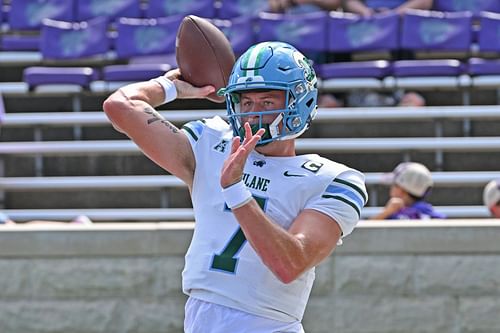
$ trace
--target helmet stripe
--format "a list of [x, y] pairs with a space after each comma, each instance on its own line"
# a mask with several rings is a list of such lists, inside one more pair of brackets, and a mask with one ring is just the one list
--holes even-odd
[[[262, 58], [262, 54], [265, 47], [266, 48], [268, 43], [260, 43], [250, 52], [247, 65], [247, 68], [254, 68], [258, 65], [261, 58]], [[254, 76], [258, 74], [258, 70], [251, 70], [247, 73], [249, 77], [250, 76]]]
[[241, 69], [243, 70], [242, 74], [244, 75], [242, 76], [247, 76], [247, 71], [249, 59], [252, 52], [255, 48], [256, 45], [254, 45], [248, 49], [245, 53], [242, 60], [241, 61]]

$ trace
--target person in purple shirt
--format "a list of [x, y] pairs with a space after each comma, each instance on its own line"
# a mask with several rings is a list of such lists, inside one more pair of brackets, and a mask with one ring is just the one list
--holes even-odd
[[381, 12], [392, 10], [402, 14], [409, 9], [415, 9], [430, 10], [433, 4], [433, 0], [345, 0], [344, 7], [344, 11], [358, 14], [364, 16], [370, 16], [376, 13]]
[[391, 174], [392, 184], [390, 190], [390, 198], [381, 212], [371, 218], [376, 220], [391, 219], [431, 219], [435, 218], [440, 219], [446, 218], [446, 216], [434, 210], [433, 206], [424, 200], [429, 193], [433, 185], [431, 173], [423, 164], [414, 162], [405, 162], [398, 165]]

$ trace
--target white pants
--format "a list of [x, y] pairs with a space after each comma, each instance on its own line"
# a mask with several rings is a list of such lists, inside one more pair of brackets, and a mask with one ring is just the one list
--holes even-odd
[[187, 302], [185, 308], [185, 312], [184, 329], [185, 333], [286, 333], [304, 333], [301, 323], [297, 321], [289, 323], [279, 321], [247, 313], [239, 310], [216, 304], [207, 302], [190, 297]]

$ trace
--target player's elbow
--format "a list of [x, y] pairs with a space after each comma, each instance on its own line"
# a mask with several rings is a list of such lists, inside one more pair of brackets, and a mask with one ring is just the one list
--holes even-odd
[[291, 274], [279, 274], [281, 275], [277, 275], [277, 276], [280, 281], [281, 282], [285, 284], [289, 284], [296, 280], [297, 277]]
[[123, 99], [119, 97], [119, 96], [116, 91], [106, 99], [103, 103], [103, 109], [106, 114], [110, 120], [114, 120], [112, 119], [115, 118], [119, 115], [120, 111], [124, 109], [124, 103]]
[[291, 283], [297, 279], [303, 272], [303, 270], [296, 266], [288, 265], [280, 265], [273, 270], [274, 274], [282, 283], [287, 284]]
[[103, 103], [103, 110], [109, 119], [115, 127], [120, 127], [120, 123], [125, 120], [127, 111], [131, 108], [130, 102], [120, 90], [118, 90], [107, 98]]

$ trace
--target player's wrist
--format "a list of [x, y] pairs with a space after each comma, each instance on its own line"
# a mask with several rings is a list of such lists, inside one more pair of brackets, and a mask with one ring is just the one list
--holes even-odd
[[239, 208], [247, 203], [252, 199], [252, 195], [242, 180], [241, 180], [229, 186], [222, 189], [222, 193], [227, 206], [231, 209]]
[[172, 101], [176, 99], [177, 97], [177, 90], [175, 85], [173, 81], [164, 76], [160, 76], [151, 80], [154, 81], [161, 85], [164, 91], [164, 100], [162, 104], [164, 104]]

